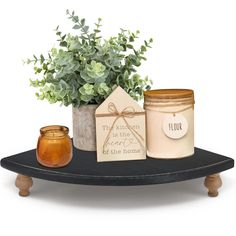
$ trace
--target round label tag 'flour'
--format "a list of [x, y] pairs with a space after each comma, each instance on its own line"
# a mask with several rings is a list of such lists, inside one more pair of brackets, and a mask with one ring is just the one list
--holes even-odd
[[188, 123], [186, 119], [183, 115], [179, 114], [170, 114], [168, 115], [167, 115], [163, 122], [162, 128], [166, 136], [172, 139], [179, 139], [185, 136], [188, 130]]

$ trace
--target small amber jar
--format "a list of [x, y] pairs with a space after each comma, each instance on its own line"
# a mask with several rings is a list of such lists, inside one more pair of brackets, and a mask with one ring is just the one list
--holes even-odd
[[53, 126], [47, 126], [40, 129], [40, 135], [38, 141], [36, 153], [37, 159], [39, 163], [47, 167], [62, 167], [66, 165], [71, 161], [72, 157], [72, 143], [70, 138], [68, 134], [69, 133], [69, 129], [67, 127], [63, 126], [55, 125], [51, 125]]

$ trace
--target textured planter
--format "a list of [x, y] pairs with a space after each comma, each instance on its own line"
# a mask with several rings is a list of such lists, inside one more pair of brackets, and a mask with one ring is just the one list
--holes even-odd
[[96, 151], [96, 137], [95, 116], [95, 112], [98, 106], [99, 105], [84, 105], [86, 106], [81, 106], [77, 108], [73, 108], [73, 143], [75, 147], [81, 150], [90, 151]]

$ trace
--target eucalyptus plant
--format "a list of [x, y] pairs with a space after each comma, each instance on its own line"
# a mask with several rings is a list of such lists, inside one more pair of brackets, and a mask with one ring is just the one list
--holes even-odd
[[32, 86], [38, 88], [36, 95], [41, 100], [46, 99], [51, 103], [60, 102], [66, 106], [70, 105], [77, 106], [88, 104], [101, 104], [117, 86], [120, 86], [136, 100], [143, 99], [143, 91], [150, 89], [151, 81], [148, 77], [142, 78], [135, 70], [140, 66], [142, 61], [147, 59], [143, 56], [149, 47], [151, 47], [152, 39], [146, 40], [138, 48], [134, 46], [139, 35], [139, 31], [133, 32], [122, 29], [116, 36], [106, 39], [101, 36], [101, 19], [99, 18], [92, 30], [87, 24], [85, 19], [79, 17], [73, 12], [66, 10], [68, 17], [73, 23], [73, 29], [77, 31], [75, 35], [70, 33], [64, 34], [59, 30], [59, 25], [55, 30], [58, 40], [58, 46], [51, 49], [47, 56], [42, 55], [38, 56], [33, 55], [33, 58], [26, 61], [27, 64], [33, 64], [34, 72], [37, 78], [30, 80]]

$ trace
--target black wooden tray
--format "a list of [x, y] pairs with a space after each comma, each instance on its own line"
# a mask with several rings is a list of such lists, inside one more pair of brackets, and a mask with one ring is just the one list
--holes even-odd
[[[33, 177], [53, 181], [77, 184], [95, 185], [120, 186], [158, 184], [182, 181], [200, 177], [209, 176], [211, 180], [221, 182], [218, 173], [234, 167], [234, 160], [230, 158], [204, 150], [195, 147], [195, 155], [186, 158], [173, 160], [154, 159], [149, 157], [145, 160], [108, 162], [102, 162], [98, 163], [96, 160], [96, 152], [88, 152], [79, 150], [74, 147], [73, 154], [73, 158], [68, 166], [60, 168], [50, 168], [44, 167], [37, 162], [36, 157], [35, 149], [8, 157], [2, 159], [1, 162], [2, 167], [18, 173], [18, 186], [22, 191], [23, 182], [27, 182], [26, 176]], [[209, 186], [213, 184], [205, 184]], [[27, 195], [27, 191], [25, 191], [25, 195]]]

